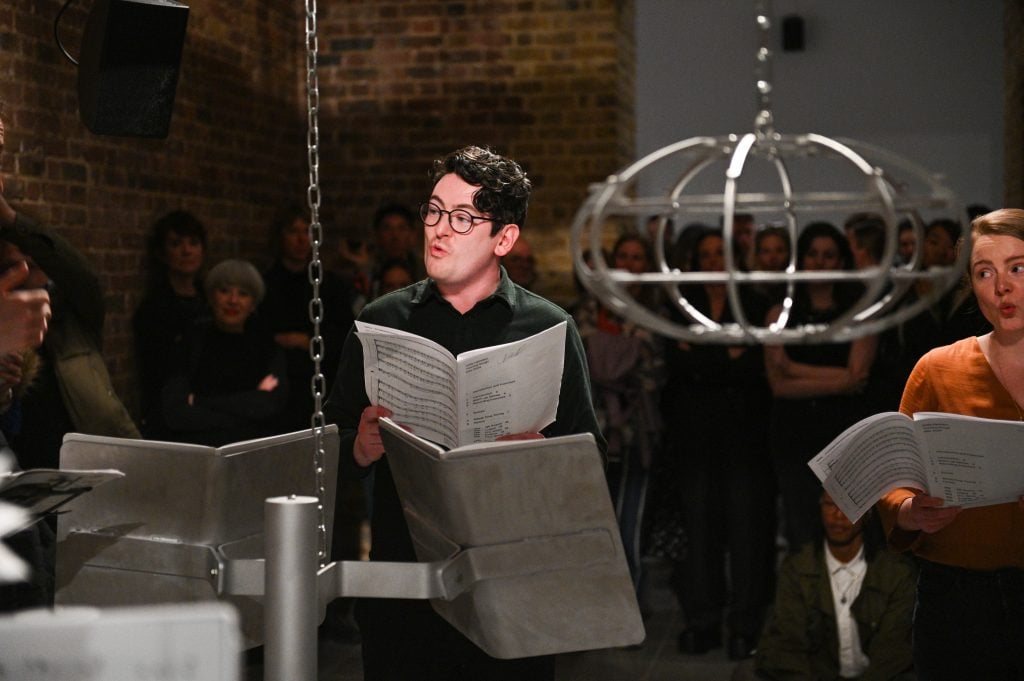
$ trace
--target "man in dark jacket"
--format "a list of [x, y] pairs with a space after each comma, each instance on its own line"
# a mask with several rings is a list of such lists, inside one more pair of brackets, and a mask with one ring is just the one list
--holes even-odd
[[916, 583], [915, 568], [904, 556], [886, 552], [880, 541], [874, 541], [877, 520], [870, 514], [852, 524], [825, 492], [820, 503], [826, 538], [824, 544], [810, 543], [783, 561], [774, 606], [759, 642], [754, 661], [755, 677], [749, 666], [739, 668], [733, 680], [754, 678], [778, 681], [829, 681], [843, 679], [878, 681], [911, 679], [911, 625]]
[[[568, 325], [556, 420], [540, 433], [516, 433], [503, 437], [521, 439], [591, 432], [603, 453], [604, 444], [593, 408], [584, 349], [573, 320], [560, 308], [512, 283], [499, 261], [517, 240], [526, 213], [531, 184], [519, 164], [486, 149], [466, 146], [435, 163], [430, 197], [421, 210], [426, 243], [424, 253], [428, 278], [375, 300], [361, 310], [360, 320], [425, 336], [454, 354], [520, 340], [565, 321]], [[489, 657], [433, 611], [428, 602], [397, 599], [363, 599], [356, 610], [362, 638], [365, 681], [521, 681], [551, 681], [554, 677], [554, 659], [550, 656], [501, 660]], [[367, 395], [361, 344], [351, 332], [342, 350], [339, 373], [324, 411], [328, 421], [339, 424], [342, 475], [365, 476], [373, 470], [372, 560], [410, 562], [417, 558], [379, 432], [379, 418], [393, 413], [382, 406], [371, 406]]]

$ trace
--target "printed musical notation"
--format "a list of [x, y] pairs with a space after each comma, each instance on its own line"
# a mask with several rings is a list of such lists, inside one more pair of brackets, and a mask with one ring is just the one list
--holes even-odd
[[538, 431], [555, 420], [563, 369], [566, 326], [565, 321], [533, 336], [506, 344], [465, 352], [456, 357], [436, 343], [420, 336], [388, 327], [357, 322], [357, 334], [363, 347], [365, 386], [371, 403], [388, 407], [394, 413], [393, 420], [409, 428], [420, 437], [436, 442], [450, 449], [468, 443], [491, 441], [503, 435]]
[[807, 463], [843, 512], [855, 523], [883, 494], [897, 487], [911, 487], [941, 498], [950, 506], [972, 507], [1016, 501], [1024, 492], [1024, 475], [1018, 443], [1024, 441], [1024, 423], [933, 412], [918, 412], [911, 418], [897, 412], [886, 412], [868, 417], [848, 428]]

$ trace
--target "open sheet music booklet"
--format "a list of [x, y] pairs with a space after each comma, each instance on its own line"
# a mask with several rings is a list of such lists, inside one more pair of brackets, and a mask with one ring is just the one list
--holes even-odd
[[918, 412], [912, 419], [898, 412], [886, 412], [869, 417], [848, 428], [808, 463], [841, 510], [854, 522], [887, 492], [898, 487], [912, 487], [944, 500], [946, 505], [967, 507], [982, 506], [1016, 501], [1024, 492], [1024, 423], [933, 412]]
[[[386, 431], [408, 448], [431, 458], [444, 461], [463, 459], [482, 454], [520, 453], [526, 451], [540, 451], [550, 448], [555, 449], [568, 446], [581, 446], [596, 448], [594, 437], [589, 433], [571, 434], [547, 438], [493, 441], [467, 444], [451, 449], [447, 449], [429, 440], [419, 437], [391, 419], [384, 417], [380, 419], [381, 430]], [[600, 461], [600, 454], [596, 455]]]
[[533, 336], [514, 342], [465, 352], [456, 357], [438, 344], [420, 336], [395, 329], [356, 321], [357, 335], [363, 347], [366, 392], [371, 404], [387, 407], [393, 412], [392, 420], [414, 430], [417, 435], [452, 449], [465, 444], [492, 441], [501, 435], [538, 431], [555, 421], [563, 372], [566, 323], [562, 322]]

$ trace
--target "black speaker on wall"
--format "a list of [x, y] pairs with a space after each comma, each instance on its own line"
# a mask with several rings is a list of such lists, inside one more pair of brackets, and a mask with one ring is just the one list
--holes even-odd
[[96, 0], [88, 18], [81, 44], [78, 69], [78, 95], [81, 121], [95, 134], [119, 136], [165, 138], [168, 134], [176, 90], [189, 10], [188, 5], [172, 0]]
[[796, 14], [783, 17], [781, 24], [782, 28], [782, 41], [783, 51], [788, 52], [794, 52], [803, 51], [805, 40], [804, 19]]

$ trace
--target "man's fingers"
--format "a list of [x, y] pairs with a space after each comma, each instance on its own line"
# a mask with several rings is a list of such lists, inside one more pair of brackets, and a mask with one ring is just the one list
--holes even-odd
[[7, 269], [0, 277], [0, 293], [6, 293], [13, 290], [25, 281], [29, 272], [28, 264], [24, 261], [19, 261]]
[[25, 346], [36, 346], [41, 343], [48, 327], [48, 322], [51, 317], [51, 310], [49, 302], [49, 295], [45, 290], [14, 291], [5, 294], [9, 301], [13, 301], [20, 309]]
[[389, 409], [383, 406], [374, 406], [375, 414], [376, 418], [385, 417], [389, 417], [393, 416], [393, 412]]

